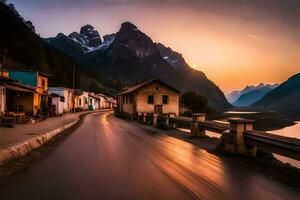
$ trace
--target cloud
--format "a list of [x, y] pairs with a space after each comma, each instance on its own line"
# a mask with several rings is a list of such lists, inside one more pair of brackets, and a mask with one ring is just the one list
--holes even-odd
[[250, 34], [252, 33], [246, 35], [248, 36], [248, 37], [255, 40], [258, 40], [271, 43], [276, 43], [276, 40], [268, 38], [266, 38], [256, 34]]

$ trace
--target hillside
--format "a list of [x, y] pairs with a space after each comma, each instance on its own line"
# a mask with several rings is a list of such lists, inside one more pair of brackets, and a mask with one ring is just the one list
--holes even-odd
[[72, 73], [73, 65], [75, 68], [76, 80], [75, 87], [97, 92], [104, 92], [109, 94], [114, 91], [106, 88], [102, 83], [91, 78], [87, 75], [83, 73], [79, 65], [74, 63], [73, 59], [57, 50], [45, 42], [35, 33], [31, 22], [26, 22], [17, 12], [12, 5], [8, 6], [4, 4], [0, 3], [0, 22], [1, 26], [0, 33], [0, 51], [3, 52], [7, 48], [7, 55], [4, 64], [4, 68], [13, 69], [38, 70], [52, 75], [49, 79], [49, 84], [52, 86], [59, 86], [72, 87]]
[[275, 89], [269, 93], [260, 100], [253, 104], [253, 106], [260, 106], [274, 108], [283, 109], [287, 108], [287, 109], [291, 108], [292, 109], [300, 109], [300, 73], [298, 73], [291, 77], [290, 78]]
[[[86, 73], [91, 74], [96, 79], [100, 78], [116, 80], [121, 82], [127, 85], [131, 85], [139, 81], [142, 81], [147, 79], [158, 78], [177, 88], [183, 92], [190, 91], [194, 91], [201, 94], [207, 98], [210, 106], [217, 108], [228, 108], [230, 106], [221, 90], [211, 81], [207, 78], [203, 72], [195, 70], [188, 66], [183, 57], [179, 54], [161, 44], [154, 43], [151, 38], [141, 31], [133, 24], [127, 22], [122, 24], [120, 29], [117, 33], [109, 35], [103, 37], [103, 42], [95, 46], [91, 47], [87, 42], [80, 39], [74, 39], [71, 34], [68, 37], [59, 33], [57, 37], [44, 39], [51, 45], [74, 58], [83, 66]], [[81, 32], [76, 35], [80, 38], [84, 38]], [[83, 46], [81, 51], [76, 50], [79, 46]], [[91, 26], [90, 32], [95, 31], [94, 27]]]
[[265, 85], [258, 87], [257, 88], [243, 94], [231, 105], [233, 105], [237, 107], [243, 107], [248, 106], [256, 102], [266, 95], [267, 93], [271, 91], [275, 88], [276, 88], [275, 86]]

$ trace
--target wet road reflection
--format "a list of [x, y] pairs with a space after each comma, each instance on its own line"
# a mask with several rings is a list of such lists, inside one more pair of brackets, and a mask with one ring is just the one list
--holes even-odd
[[287, 187], [268, 178], [244, 168], [227, 163], [223, 158], [209, 153], [193, 145], [175, 138], [164, 135], [154, 134], [120, 119], [115, 118], [111, 113], [88, 115], [81, 126], [48, 157], [36, 163], [28, 170], [17, 177], [15, 181], [0, 189], [1, 199], [135, 199], [267, 199], [298, 199], [299, 194]]

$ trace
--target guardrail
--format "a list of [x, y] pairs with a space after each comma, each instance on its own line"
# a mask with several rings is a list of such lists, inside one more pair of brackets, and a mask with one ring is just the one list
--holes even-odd
[[191, 130], [191, 136], [196, 137], [201, 137], [205, 136], [205, 130], [209, 130], [221, 134], [221, 138], [219, 148], [220, 149], [234, 153], [250, 155], [255, 155], [257, 148], [274, 153], [300, 160], [300, 140], [276, 135], [261, 131], [253, 130], [253, 120], [249, 120], [241, 118], [230, 118], [227, 123], [207, 120], [205, 118], [205, 114], [199, 113], [195, 113], [191, 118], [189, 117], [176, 116], [172, 113], [164, 115], [159, 115], [156, 113], [137, 113], [136, 117], [128, 114], [122, 115], [126, 118], [131, 119], [136, 119], [143, 123], [152, 124], [156, 127], [161, 124], [165, 127], [170, 128], [187, 128]]

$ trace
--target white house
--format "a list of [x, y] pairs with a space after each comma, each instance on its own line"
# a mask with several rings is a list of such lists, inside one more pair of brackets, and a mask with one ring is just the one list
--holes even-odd
[[73, 89], [71, 89], [63, 87], [49, 87], [48, 93], [50, 94], [54, 94], [52, 93], [59, 95], [61, 98], [61, 102], [63, 102], [63, 113], [72, 111], [73, 107]]
[[59, 114], [63, 114], [64, 112], [64, 97], [54, 93], [53, 93], [49, 95], [51, 98], [51, 106], [55, 108], [55, 113], [59, 115]]
[[77, 102], [78, 100], [77, 105], [78, 103], [78, 108], [82, 110], [88, 110], [88, 103], [89, 93], [84, 91], [82, 91], [82, 92], [78, 97]]
[[88, 95], [89, 99], [88, 97], [89, 110], [96, 110], [100, 109], [100, 97], [96, 95], [93, 93], [89, 93]]
[[106, 107], [106, 96], [103, 94], [97, 94], [97, 95], [99, 98], [100, 103], [99, 104], [99, 109], [105, 109]]
[[96, 95], [100, 97], [100, 109], [104, 109], [113, 108], [114, 104], [116, 104], [116, 103], [114, 99], [103, 94], [98, 94]]

